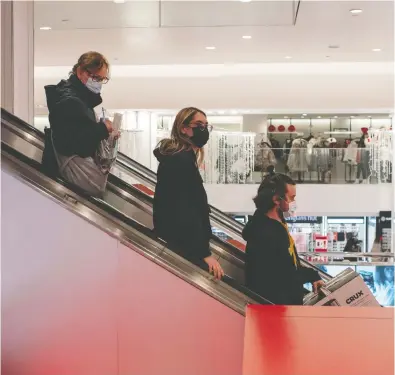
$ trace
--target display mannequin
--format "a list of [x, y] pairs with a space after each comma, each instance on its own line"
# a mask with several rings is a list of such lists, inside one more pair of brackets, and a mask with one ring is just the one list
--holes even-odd
[[365, 146], [369, 143], [368, 128], [362, 128], [362, 134], [358, 144], [359, 151], [357, 159], [358, 164], [357, 165], [357, 174], [356, 178], [358, 183], [368, 183], [368, 177], [370, 176], [369, 165], [370, 156], [369, 149]]

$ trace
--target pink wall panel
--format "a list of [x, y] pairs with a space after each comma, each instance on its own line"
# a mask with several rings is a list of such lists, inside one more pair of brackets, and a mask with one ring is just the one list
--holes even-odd
[[[242, 371], [243, 338], [244, 332], [244, 318], [202, 292], [151, 262], [120, 244], [120, 286], [119, 290], [122, 306], [119, 319], [122, 329], [119, 333], [120, 351], [120, 373], [131, 375], [187, 375], [213, 374], [218, 375], [239, 375]], [[139, 287], [131, 287], [138, 280]]]
[[2, 369], [4, 375], [104, 375], [115, 374], [117, 369], [116, 334], [116, 308], [114, 292], [117, 266], [116, 240], [8, 175], [2, 172]]
[[219, 375], [240, 375], [242, 370], [244, 318], [192, 286], [166, 271], [85, 221], [8, 175], [2, 171], [2, 374], [7, 375], [187, 375], [214, 374]]

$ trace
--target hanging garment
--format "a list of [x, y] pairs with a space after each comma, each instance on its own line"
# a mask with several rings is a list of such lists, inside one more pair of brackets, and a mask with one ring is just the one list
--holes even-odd
[[306, 157], [307, 155], [307, 141], [303, 139], [295, 139], [292, 144], [292, 148], [291, 148], [288, 160], [287, 166], [291, 172], [308, 172], [308, 166]]
[[270, 145], [268, 142], [262, 142], [258, 145], [257, 150], [255, 156], [255, 171], [260, 171], [265, 172], [270, 165], [274, 166], [278, 163], [277, 162], [276, 158]]
[[293, 140], [292, 138], [288, 138], [285, 142], [283, 147], [284, 153], [285, 155], [289, 155], [292, 147]]
[[320, 139], [320, 141], [316, 143], [317, 161], [318, 170], [321, 172], [325, 172], [331, 169], [332, 164], [331, 159], [330, 149], [327, 147], [328, 143], [324, 139]]
[[313, 172], [317, 171], [318, 167], [317, 160], [317, 152], [315, 148], [314, 147], [317, 141], [315, 138], [310, 138], [307, 145], [306, 159], [308, 166], [308, 171]]
[[271, 137], [270, 140], [271, 145], [272, 149], [273, 152], [277, 160], [281, 158], [281, 147], [279, 141], [277, 140], [273, 137]]
[[351, 165], [357, 165], [358, 149], [358, 144], [356, 141], [352, 141], [348, 146], [346, 150], [343, 158], [343, 162], [347, 163]]

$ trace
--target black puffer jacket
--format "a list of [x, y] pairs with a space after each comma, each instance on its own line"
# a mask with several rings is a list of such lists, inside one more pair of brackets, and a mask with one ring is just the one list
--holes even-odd
[[196, 154], [192, 151], [182, 151], [172, 155], [162, 155], [157, 148], [154, 153], [159, 162], [153, 207], [154, 232], [161, 238], [168, 242], [172, 249], [189, 260], [199, 264], [205, 258], [211, 255], [209, 244], [212, 234], [209, 216], [210, 210], [205, 189], [196, 162]]
[[257, 210], [254, 215], [248, 222], [243, 231], [243, 238], [247, 241], [246, 252], [245, 272], [246, 286], [253, 291], [267, 299], [275, 304], [284, 305], [303, 305], [304, 287], [302, 286], [306, 283], [311, 283], [320, 280], [318, 272], [313, 269], [305, 267], [301, 265], [295, 248], [297, 260], [296, 267], [289, 251], [290, 241], [287, 231], [281, 223], [266, 216], [266, 214]]
[[51, 85], [45, 86], [47, 100], [47, 104], [49, 111], [49, 120], [55, 147], [58, 153], [65, 156], [77, 155], [81, 157], [88, 157], [93, 156], [100, 142], [109, 136], [108, 130], [103, 122], [97, 122], [95, 114], [93, 109], [103, 102], [100, 94], [95, 94], [88, 89], [75, 75], [71, 75], [68, 80], [63, 80], [56, 85]]

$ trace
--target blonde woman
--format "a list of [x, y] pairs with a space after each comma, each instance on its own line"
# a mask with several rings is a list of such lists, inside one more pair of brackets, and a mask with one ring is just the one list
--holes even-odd
[[211, 254], [209, 244], [212, 233], [209, 218], [210, 209], [208, 204], [207, 197], [199, 171], [199, 166], [203, 161], [204, 153], [203, 148], [209, 140], [209, 134], [212, 128], [208, 123], [204, 112], [196, 108], [183, 108], [176, 116], [171, 133], [171, 138], [162, 140], [153, 152], [159, 162], [153, 209], [154, 228], [157, 235], [168, 243], [170, 249], [194, 263], [214, 274], [219, 279], [223, 277], [224, 273], [219, 263]]

